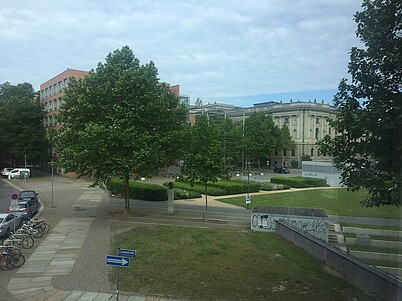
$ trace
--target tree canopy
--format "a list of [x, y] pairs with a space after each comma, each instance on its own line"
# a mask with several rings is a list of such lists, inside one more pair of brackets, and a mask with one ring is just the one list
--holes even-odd
[[274, 124], [272, 117], [264, 114], [255, 112], [250, 117], [245, 120], [244, 131], [244, 146], [245, 154], [248, 160], [253, 159], [265, 162], [274, 154], [275, 150], [279, 151], [285, 148], [290, 149], [295, 149], [295, 144], [290, 135], [289, 130], [286, 126], [280, 128]]
[[210, 123], [208, 119], [205, 115], [202, 115], [197, 118], [195, 125], [188, 128], [186, 132], [186, 144], [183, 159], [182, 171], [188, 178], [191, 182], [198, 181], [202, 182], [205, 187], [205, 199], [206, 205], [205, 218], [207, 218], [207, 207], [208, 181], [214, 182], [221, 178], [228, 177], [229, 173], [232, 169], [230, 162], [231, 158], [229, 158], [225, 152], [225, 147], [221, 139], [219, 127], [216, 123]]
[[0, 111], [2, 112], [0, 116], [0, 163], [6, 160], [10, 160], [13, 166], [24, 164], [26, 154], [28, 163], [37, 163], [47, 158], [47, 141], [43, 123], [44, 113], [38, 95], [34, 90], [31, 84], [25, 83], [14, 85], [6, 82], [0, 85]]
[[331, 126], [337, 130], [339, 134], [332, 139], [327, 135], [320, 144], [322, 152], [334, 156], [334, 164], [342, 171], [341, 178], [342, 183], [352, 190], [367, 188], [370, 196], [362, 203], [368, 207], [384, 205], [400, 205], [401, 201], [402, 115], [401, 109], [402, 105], [402, 2], [397, 0], [364, 0], [362, 12], [357, 12], [354, 17], [357, 24], [356, 34], [364, 44], [363, 48], [353, 47], [350, 54], [349, 72], [352, 78], [351, 83], [343, 78], [339, 85], [339, 89], [334, 99], [334, 103], [339, 113], [336, 120], [331, 121]]
[[176, 155], [180, 144], [176, 142], [180, 138], [186, 115], [186, 109], [179, 104], [179, 99], [172, 94], [167, 85], [159, 82], [157, 69], [152, 61], [142, 66], [128, 46], [125, 46], [107, 55], [105, 63], [99, 63], [96, 69], [89, 72], [88, 76], [77, 80], [71, 78], [59, 117], [63, 126], [55, 136], [54, 141], [62, 156], [61, 163], [68, 171], [74, 171], [80, 176], [94, 176], [96, 184], [101, 184], [113, 177], [121, 177], [125, 179], [126, 189], [126, 209], [129, 209], [128, 192], [128, 178], [135, 175], [148, 175], [156, 171], [158, 167], [171, 157]]

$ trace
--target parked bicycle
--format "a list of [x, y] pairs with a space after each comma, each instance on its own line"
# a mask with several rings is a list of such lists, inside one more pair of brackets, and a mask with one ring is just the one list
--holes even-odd
[[10, 233], [10, 236], [1, 242], [3, 246], [14, 246], [19, 245], [26, 249], [31, 249], [34, 244], [34, 239], [28, 234], [20, 233], [18, 234]]
[[14, 267], [21, 267], [25, 262], [25, 258], [21, 252], [22, 251], [18, 248], [13, 246], [0, 246], [0, 269], [5, 270], [9, 270]]

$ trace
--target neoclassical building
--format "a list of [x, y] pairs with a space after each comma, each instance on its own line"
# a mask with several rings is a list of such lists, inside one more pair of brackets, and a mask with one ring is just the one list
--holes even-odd
[[190, 114], [193, 121], [197, 115], [204, 114], [211, 116], [222, 115], [235, 121], [244, 123], [245, 119], [255, 112], [259, 112], [271, 116], [277, 126], [281, 128], [286, 125], [289, 129], [292, 138], [296, 145], [296, 150], [281, 150], [276, 152], [270, 161], [271, 167], [275, 162], [279, 165], [283, 165], [290, 166], [290, 162], [294, 160], [301, 162], [301, 155], [310, 155], [314, 161], [330, 161], [331, 158], [323, 156], [316, 144], [316, 142], [328, 134], [332, 137], [336, 135], [335, 130], [330, 128], [329, 119], [336, 119], [336, 108], [323, 102], [309, 101], [291, 101], [286, 103], [270, 101], [256, 104], [251, 107], [243, 108], [225, 104], [209, 104], [203, 105], [202, 102], [196, 102], [196, 105], [190, 108]]

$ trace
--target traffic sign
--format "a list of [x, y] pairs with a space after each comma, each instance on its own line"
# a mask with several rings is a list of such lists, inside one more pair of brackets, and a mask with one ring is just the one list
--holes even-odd
[[14, 193], [11, 195], [11, 199], [13, 200], [17, 200], [18, 198], [18, 194]]
[[120, 249], [119, 250], [119, 256], [135, 257], [136, 257], [136, 250]]
[[130, 259], [129, 257], [115, 256], [111, 255], [107, 255], [106, 258], [106, 264], [108, 265], [120, 267], [130, 267]]

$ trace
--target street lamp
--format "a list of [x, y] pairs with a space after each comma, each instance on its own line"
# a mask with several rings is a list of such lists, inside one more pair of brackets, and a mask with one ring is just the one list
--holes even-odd
[[246, 208], [249, 209], [249, 204], [251, 203], [250, 194], [250, 172], [249, 168], [250, 162], [247, 162], [247, 187], [246, 204]]
[[52, 203], [51, 207], [53, 208], [54, 206], [54, 202], [53, 204], [54, 200], [54, 161], [50, 161], [52, 162], [49, 162], [49, 164], [51, 167], [51, 205]]

